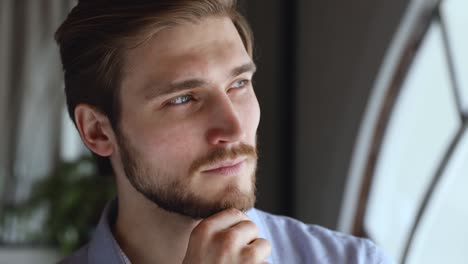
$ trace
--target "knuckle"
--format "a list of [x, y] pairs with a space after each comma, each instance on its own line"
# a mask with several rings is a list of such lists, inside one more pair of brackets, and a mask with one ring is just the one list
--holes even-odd
[[192, 232], [192, 237], [198, 237], [196, 238], [204, 237], [208, 236], [210, 234], [211, 230], [209, 223], [205, 222], [202, 222], [194, 228]]
[[237, 242], [238, 238], [238, 232], [235, 230], [231, 230], [233, 229], [226, 231], [223, 235], [224, 239], [223, 239], [225, 244], [232, 245], [233, 245]]
[[253, 221], [247, 220], [245, 221], [244, 221], [248, 227], [249, 228], [256, 232], [257, 233], [259, 232], [259, 228], [258, 227]]
[[271, 252], [272, 247], [269, 241], [265, 239], [261, 238], [257, 238], [254, 243], [243, 249], [242, 254], [244, 255], [242, 255], [244, 262], [242, 263], [257, 263], [260, 261], [264, 261], [264, 258], [268, 256]]
[[257, 259], [257, 251], [252, 247], [244, 247], [241, 252], [241, 255], [242, 263], [255, 263]]
[[221, 232], [216, 235], [215, 242], [224, 250], [229, 250], [235, 247], [236, 244], [238, 240], [238, 235], [236, 231], [234, 230], [231, 230], [227, 231]]
[[268, 240], [261, 238], [259, 239], [261, 243], [260, 242], [260, 247], [267, 252], [271, 252], [272, 248], [272, 247], [271, 243]]

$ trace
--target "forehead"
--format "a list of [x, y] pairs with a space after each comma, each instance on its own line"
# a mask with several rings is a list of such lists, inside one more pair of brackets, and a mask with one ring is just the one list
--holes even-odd
[[236, 29], [231, 20], [227, 17], [211, 17], [202, 19], [196, 23], [189, 23], [167, 28], [159, 32], [153, 37], [141, 45], [129, 51], [126, 57], [124, 72], [134, 84], [133, 76], [139, 76], [139, 81], [142, 78], [148, 78], [157, 81], [171, 79], [172, 81], [192, 75], [197, 78], [200, 75], [207, 77], [225, 69], [230, 69], [250, 61], [250, 57], [246, 51], [242, 41]]

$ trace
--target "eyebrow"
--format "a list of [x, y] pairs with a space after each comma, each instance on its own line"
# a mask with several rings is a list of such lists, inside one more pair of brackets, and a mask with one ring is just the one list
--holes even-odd
[[[193, 78], [195, 79], [190, 79], [178, 82], [171, 83], [171, 84], [164, 88], [160, 89], [156, 92], [151, 93], [151, 95], [147, 96], [148, 99], [155, 98], [167, 94], [179, 92], [184, 90], [188, 90], [193, 89], [199, 87], [207, 86], [211, 83], [205, 79], [197, 78]], [[233, 68], [229, 74], [230, 79], [247, 72], [255, 73], [256, 69], [254, 62], [249, 62], [237, 67]]]

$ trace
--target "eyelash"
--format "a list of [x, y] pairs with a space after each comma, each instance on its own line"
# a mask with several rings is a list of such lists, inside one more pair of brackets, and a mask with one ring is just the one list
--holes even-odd
[[[193, 96], [190, 94], [186, 94], [179, 96], [172, 99], [168, 101], [167, 105], [172, 106], [176, 106], [183, 105], [187, 103], [193, 99]], [[250, 82], [250, 80], [246, 79], [244, 79], [242, 80], [237, 81], [233, 84], [239, 83], [243, 83], [238, 87], [234, 88], [232, 87], [235, 85], [231, 86], [231, 88], [236, 89], [240, 89], [246, 87]], [[177, 102], [180, 101], [182, 102]]]
[[[185, 104], [186, 103], [193, 98], [193, 96], [189, 94], [184, 94], [186, 95], [179, 96], [170, 100], [168, 103], [168, 104], [173, 106]], [[176, 102], [180, 100], [183, 102]]]
[[238, 83], [242, 83], [244, 84], [239, 87], [235, 88], [236, 89], [243, 88], [249, 84], [249, 80], [245, 79], [237, 81], [233, 84]]

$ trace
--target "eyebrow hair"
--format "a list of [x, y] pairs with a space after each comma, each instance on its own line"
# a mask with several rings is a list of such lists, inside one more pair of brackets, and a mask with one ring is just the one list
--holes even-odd
[[[146, 97], [149, 99], [158, 97], [163, 95], [177, 92], [185, 90], [193, 89], [198, 87], [207, 86], [211, 83], [205, 79], [195, 78], [194, 79], [190, 79], [179, 82], [175, 82], [170, 84], [166, 87], [158, 91], [153, 93], [149, 96]], [[233, 68], [229, 74], [229, 78], [234, 78], [234, 77], [244, 73], [249, 72], [255, 73], [256, 69], [255, 63], [251, 61], [240, 66]]]
[[233, 69], [230, 74], [230, 78], [232, 78], [239, 75], [244, 73], [249, 72], [255, 73], [256, 71], [256, 67], [255, 63], [251, 61], [251, 62], [244, 64]]

